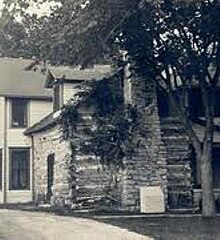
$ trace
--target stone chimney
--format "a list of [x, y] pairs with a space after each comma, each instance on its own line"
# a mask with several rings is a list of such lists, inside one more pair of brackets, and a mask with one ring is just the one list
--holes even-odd
[[158, 114], [156, 88], [154, 82], [146, 78], [138, 76], [132, 73], [130, 65], [127, 60], [127, 54], [125, 51], [123, 57], [125, 62], [127, 62], [124, 69], [124, 101], [125, 103], [137, 108], [140, 113], [139, 119], [140, 125], [137, 130], [133, 134], [131, 146], [129, 146], [125, 160], [125, 167], [124, 176], [122, 184], [122, 194], [121, 196], [122, 208], [133, 211], [140, 211], [141, 202], [140, 195], [140, 189], [144, 187], [158, 187], [162, 189], [165, 197], [164, 196], [165, 203], [167, 199], [167, 179], [166, 160], [163, 155], [164, 150], [165, 151], [161, 138], [160, 120]]
[[124, 96], [124, 100], [125, 104], [129, 104], [133, 106], [141, 107], [145, 107], [152, 102], [153, 99], [155, 95], [155, 88], [154, 83], [145, 77], [138, 76], [138, 75], [132, 72], [132, 67], [128, 60], [127, 52], [124, 51], [122, 54], [123, 58], [123, 61], [126, 63], [124, 67]]

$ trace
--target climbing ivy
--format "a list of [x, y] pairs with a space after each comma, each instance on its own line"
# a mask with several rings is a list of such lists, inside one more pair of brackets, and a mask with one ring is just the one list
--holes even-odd
[[[138, 110], [134, 107], [130, 105], [125, 105], [119, 92], [118, 96], [111, 85], [110, 86], [106, 80], [97, 84], [91, 83], [84, 88], [88, 89], [79, 93], [74, 96], [68, 104], [63, 107], [60, 119], [61, 130], [63, 139], [70, 141], [75, 147], [75, 154], [83, 154], [94, 155], [100, 159], [100, 163], [105, 167], [110, 166], [114, 166], [120, 168], [124, 168], [123, 163], [126, 153], [126, 149], [129, 144], [131, 146], [132, 136], [137, 129], [139, 124]], [[85, 107], [88, 103], [93, 104], [95, 110], [90, 116], [90, 123], [82, 128], [80, 125], [83, 120], [83, 115], [80, 111], [81, 106]]]

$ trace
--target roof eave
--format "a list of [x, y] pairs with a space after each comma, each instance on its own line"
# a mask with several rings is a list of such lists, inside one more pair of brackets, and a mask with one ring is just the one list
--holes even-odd
[[29, 136], [35, 133], [41, 132], [50, 128], [56, 125], [57, 124], [57, 120], [59, 119], [55, 118], [54, 117], [54, 112], [53, 112], [49, 114], [33, 125], [26, 129], [23, 133], [24, 135]]
[[41, 128], [35, 130], [34, 128], [32, 131], [32, 127], [29, 128], [24, 131], [23, 134], [26, 136], [30, 136], [34, 134], [42, 132], [51, 128], [57, 125], [57, 123], [58, 122], [54, 121]]
[[42, 95], [27, 95], [11, 94], [0, 94], [0, 97], [11, 98], [16, 98], [20, 99], [18, 98], [27, 99], [39, 100], [52, 101], [53, 99], [53, 97], [52, 96]]

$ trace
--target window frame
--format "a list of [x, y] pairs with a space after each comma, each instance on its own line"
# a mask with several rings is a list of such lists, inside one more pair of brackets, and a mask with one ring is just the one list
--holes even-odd
[[[9, 150], [9, 164], [10, 162], [9, 169], [9, 190], [12, 191], [30, 191], [31, 183], [31, 154], [30, 147], [10, 147]], [[14, 188], [13, 185], [13, 165], [12, 152], [15, 151], [28, 151], [26, 152], [27, 160], [27, 164], [25, 169], [27, 172], [27, 187], [23, 188]]]
[[[28, 127], [29, 123], [29, 103], [28, 99], [20, 98], [11, 98], [10, 103], [10, 127], [16, 129], [23, 129]], [[21, 101], [25, 103], [25, 113], [24, 120], [26, 117], [26, 122], [22, 125], [14, 125], [13, 122], [13, 102], [16, 101]]]

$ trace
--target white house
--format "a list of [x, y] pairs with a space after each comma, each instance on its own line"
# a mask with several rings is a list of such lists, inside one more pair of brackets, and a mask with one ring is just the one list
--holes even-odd
[[28, 68], [34, 62], [30, 60], [6, 58], [0, 58], [0, 203], [6, 203], [27, 202], [32, 201], [33, 192], [32, 155], [32, 139], [29, 137], [24, 135], [23, 133], [25, 129], [34, 124], [44, 117], [50, 112], [52, 112], [52, 97], [51, 90], [44, 88], [45, 77], [39, 70], [33, 71], [28, 70]]

